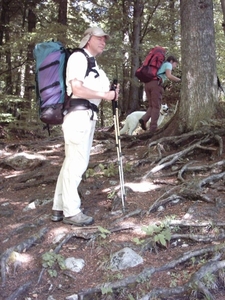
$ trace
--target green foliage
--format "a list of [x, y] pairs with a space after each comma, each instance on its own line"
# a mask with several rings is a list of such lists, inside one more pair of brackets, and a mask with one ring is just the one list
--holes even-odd
[[180, 274], [175, 273], [171, 273], [170, 276], [171, 278], [170, 287], [174, 287], [177, 286], [180, 279]]
[[112, 177], [118, 174], [118, 165], [117, 167], [114, 163], [110, 163], [107, 167], [108, 168], [104, 170], [104, 175], [107, 177]]
[[97, 230], [101, 233], [99, 234], [104, 240], [107, 236], [107, 235], [111, 233], [110, 231], [100, 226], [96, 227], [99, 229]]
[[141, 240], [138, 238], [134, 238], [133, 241], [136, 245], [142, 245], [145, 241], [146, 240]]
[[192, 266], [193, 265], [194, 265], [196, 261], [196, 258], [195, 257], [191, 257]]
[[[155, 225], [155, 224], [147, 226], [143, 226], [142, 229], [148, 236], [152, 236], [154, 242], [166, 247], [168, 241], [170, 241], [171, 237], [171, 231], [167, 224], [162, 222], [158, 225]], [[144, 244], [145, 242], [145, 240], [141, 240], [137, 238], [134, 238], [133, 241], [138, 245]]]
[[170, 275], [171, 278], [170, 287], [175, 287], [179, 285], [180, 285], [181, 281], [185, 280], [186, 281], [190, 279], [191, 274], [190, 274], [186, 271], [185, 270], [180, 273], [174, 273], [173, 271]]
[[114, 163], [111, 163], [106, 166], [102, 165], [104, 164], [100, 164], [94, 169], [88, 169], [85, 174], [86, 176], [86, 178], [91, 177], [100, 176], [111, 177], [115, 176], [118, 172], [118, 170], [115, 165]]
[[154, 240], [156, 243], [160, 243], [161, 245], [166, 246], [166, 242], [171, 240], [171, 232], [170, 228], [165, 225], [165, 223], [160, 223], [160, 225], [150, 225], [147, 227], [143, 227], [142, 230], [147, 233], [146, 234], [151, 236], [154, 235]]
[[64, 270], [66, 268], [65, 265], [64, 260], [65, 260], [63, 256], [54, 252], [47, 252], [42, 255], [42, 266], [47, 269], [48, 269], [48, 272], [51, 277], [57, 277], [57, 271], [52, 267], [55, 267], [57, 264], [61, 270]]
[[85, 177], [87, 178], [92, 177], [96, 174], [95, 173], [94, 169], [92, 169], [88, 168], [85, 173]]
[[113, 189], [108, 193], [107, 198], [109, 199], [113, 199], [115, 197], [116, 191], [117, 190]]
[[[103, 165], [101, 163], [93, 169], [90, 168], [86, 170], [85, 175], [86, 178], [100, 176], [104, 176], [109, 178], [112, 177], [118, 176], [118, 164], [116, 163], [111, 163]], [[128, 163], [125, 165], [124, 166], [124, 173], [127, 172], [131, 172], [132, 170], [132, 165]]]
[[203, 276], [203, 280], [205, 284], [208, 289], [216, 289], [218, 288], [217, 283], [217, 276], [214, 274], [210, 273], [206, 273], [204, 277]]
[[113, 293], [113, 291], [111, 287], [103, 287], [102, 286], [101, 291], [103, 295]]
[[127, 173], [132, 172], [133, 168], [132, 164], [128, 163], [127, 162], [124, 166], [124, 173]]
[[15, 121], [19, 116], [21, 112], [21, 111], [19, 108], [24, 101], [24, 99], [20, 97], [18, 97], [11, 95], [0, 95], [0, 123], [11, 123]]
[[171, 237], [171, 232], [169, 228], [165, 228], [167, 229], [164, 229], [159, 233], [155, 235], [154, 240], [157, 244], [157, 242], [163, 245], [164, 246], [166, 246], [167, 241], [170, 241]]

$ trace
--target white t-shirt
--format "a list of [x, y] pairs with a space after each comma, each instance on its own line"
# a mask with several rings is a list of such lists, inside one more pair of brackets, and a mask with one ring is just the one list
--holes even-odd
[[[83, 53], [79, 52], [74, 52], [69, 58], [68, 60], [66, 72], [66, 76], [67, 94], [71, 95], [72, 91], [71, 85], [70, 82], [71, 80], [76, 79], [83, 82], [83, 85], [88, 88], [97, 91], [101, 91], [105, 92], [109, 91], [110, 83], [108, 78], [103, 70], [98, 67], [97, 62], [95, 62], [95, 66], [93, 69], [97, 70], [99, 74], [100, 75], [96, 78], [95, 79], [96, 73], [91, 71], [88, 76], [85, 77], [87, 69], [87, 59]], [[96, 99], [92, 98], [94, 99], [88, 99], [90, 102], [98, 106], [100, 104], [101, 100], [100, 99]], [[87, 54], [91, 57], [91, 54], [86, 50], [85, 50]], [[71, 97], [75, 98], [79, 98], [74, 95]]]

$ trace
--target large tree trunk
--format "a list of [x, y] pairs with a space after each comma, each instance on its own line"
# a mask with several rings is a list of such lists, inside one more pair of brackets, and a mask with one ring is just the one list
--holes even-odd
[[193, 0], [181, 0], [181, 42], [182, 64], [182, 77], [181, 104], [178, 112], [183, 122], [181, 125], [182, 131], [188, 131], [200, 126], [200, 122], [204, 120], [208, 120], [214, 115], [215, 105], [218, 99], [217, 95], [218, 91], [217, 87], [216, 64], [215, 39], [213, 13], [213, 4], [212, 0], [203, 0], [199, 1]]
[[221, 5], [223, 14], [223, 23], [222, 24], [224, 32], [225, 34], [225, 0], [219, 0], [221, 1]]
[[215, 105], [218, 100], [218, 95], [216, 68], [215, 39], [213, 16], [213, 4], [212, 0], [181, 0], [181, 43], [182, 65], [182, 77], [181, 100], [174, 118], [164, 133], [167, 135], [184, 133], [201, 127], [202, 121], [211, 119], [215, 112]]

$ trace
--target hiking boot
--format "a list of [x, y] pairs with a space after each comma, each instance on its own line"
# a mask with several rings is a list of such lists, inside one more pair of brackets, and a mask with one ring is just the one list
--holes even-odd
[[56, 210], [52, 210], [52, 214], [51, 219], [53, 222], [58, 222], [63, 220], [63, 211]]
[[142, 119], [139, 119], [139, 123], [140, 123], [142, 129], [146, 131], [147, 130], [146, 126], [146, 122]]
[[84, 226], [93, 224], [94, 220], [92, 217], [86, 215], [81, 212], [80, 211], [77, 215], [70, 217], [64, 217], [63, 219], [63, 223], [77, 226]]

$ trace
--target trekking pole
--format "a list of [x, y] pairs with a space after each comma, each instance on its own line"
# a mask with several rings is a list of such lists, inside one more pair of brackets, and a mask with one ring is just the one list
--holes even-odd
[[[119, 171], [120, 185], [121, 193], [122, 207], [124, 213], [125, 211], [125, 192], [124, 181], [123, 166], [122, 157], [121, 144], [119, 128], [119, 124], [118, 105], [116, 99], [112, 100], [112, 106], [114, 125], [115, 134], [117, 153], [118, 163]], [[117, 80], [114, 80], [110, 90], [114, 90], [115, 92], [117, 85]]]

